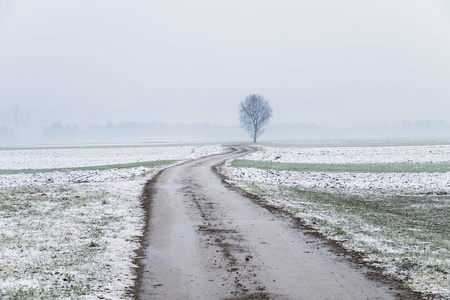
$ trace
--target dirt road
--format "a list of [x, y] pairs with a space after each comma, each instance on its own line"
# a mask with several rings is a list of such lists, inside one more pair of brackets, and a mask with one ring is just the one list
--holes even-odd
[[236, 152], [199, 159], [167, 169], [158, 175], [147, 187], [148, 207], [148, 226], [141, 255], [137, 294], [139, 299], [359, 299], [399, 299], [398, 292], [385, 285], [369, 280], [365, 275], [366, 269], [359, 267], [334, 253], [323, 241], [299, 228], [291, 218], [268, 211], [241, 193], [225, 185], [220, 177], [212, 171], [212, 166], [241, 155], [245, 148], [240, 148]]

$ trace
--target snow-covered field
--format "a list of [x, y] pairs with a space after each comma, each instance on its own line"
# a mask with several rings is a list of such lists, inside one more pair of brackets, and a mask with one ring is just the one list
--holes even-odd
[[142, 146], [120, 146], [74, 147], [15, 149], [11, 150], [5, 149], [0, 149], [0, 170], [45, 169], [50, 169], [97, 166], [121, 164], [150, 161], [165, 160], [179, 160], [194, 159], [203, 156], [222, 152], [222, 146], [218, 145], [214, 145], [156, 146]]
[[420, 146], [385, 146], [363, 147], [294, 147], [264, 146], [261, 150], [246, 156], [245, 159], [252, 160], [291, 163], [301, 163], [338, 164], [349, 164], [370, 163], [374, 164], [391, 163], [433, 163], [450, 162], [450, 145], [422, 145]]
[[[226, 165], [219, 170], [228, 177], [231, 183], [260, 196], [270, 205], [283, 209], [295, 215], [330, 238], [340, 241], [346, 248], [366, 254], [366, 260], [378, 266], [382, 266], [387, 274], [401, 279], [414, 289], [437, 298], [450, 299], [450, 173], [416, 173], [412, 167], [404, 168], [413, 171], [404, 173], [376, 172], [378, 164], [391, 164], [419, 166], [446, 163], [450, 161], [450, 146], [446, 145], [430, 146], [326, 147], [290, 147], [264, 146], [258, 151], [244, 157], [242, 161]], [[307, 171], [309, 164], [313, 170], [329, 164], [340, 164], [331, 172]], [[364, 165], [364, 170], [369, 170], [373, 165], [373, 171], [355, 172], [346, 172], [357, 168], [355, 164]], [[290, 164], [302, 164], [302, 171], [290, 171]], [[289, 170], [281, 170], [285, 165]]]
[[[140, 167], [100, 170], [88, 170], [63, 172], [59, 171], [39, 173], [0, 175], [0, 299], [131, 299], [130, 288], [134, 282], [133, 262], [143, 230], [143, 212], [140, 200], [144, 184], [164, 166]], [[224, 147], [218, 145], [200, 146], [189, 146], [149, 147], [117, 147], [0, 150], [0, 169], [43, 169], [111, 165], [156, 160], [187, 160], [222, 152]]]
[[373, 190], [402, 193], [404, 192], [425, 193], [450, 193], [450, 173], [390, 173], [386, 174], [370, 173], [357, 173], [311, 172], [301, 172], [277, 170], [264, 170], [252, 168], [228, 168], [227, 175], [235, 179], [256, 182], [266, 184], [280, 184], [286, 186], [291, 186], [311, 188], [344, 189], [348, 191]]
[[50, 172], [42, 172], [22, 174], [8, 174], [0, 175], [0, 188], [5, 187], [19, 187], [42, 186], [49, 186], [67, 184], [101, 182], [109, 182], [119, 180], [132, 180], [137, 177], [145, 176], [152, 168], [140, 167], [136, 167], [134, 168], [124, 168], [118, 169], [116, 168], [104, 170], [77, 170], [65, 172], [58, 171]]
[[[0, 299], [132, 299], [128, 292], [133, 283], [133, 260], [144, 225], [140, 198], [145, 182], [165, 166], [158, 163], [151, 165], [149, 161], [177, 160], [181, 161], [222, 152], [224, 147], [218, 145], [169, 146], [71, 147], [20, 149], [0, 149], [0, 234]], [[401, 173], [292, 171], [241, 167], [237, 168], [227, 165], [221, 169], [233, 183], [253, 193], [261, 195], [268, 204], [278, 207], [296, 215], [331, 238], [341, 241], [346, 248], [366, 253], [366, 260], [383, 267], [387, 273], [405, 281], [414, 289], [445, 299], [450, 298], [450, 204], [450, 173], [405, 172]], [[403, 164], [431, 165], [450, 162], [450, 145], [432, 146], [347, 147], [287, 147], [265, 146], [260, 150], [243, 158], [254, 162], [352, 165]], [[82, 167], [89, 169], [62, 171], [62, 169]], [[115, 165], [134, 164], [127, 167], [115, 168]], [[112, 166], [96, 170], [91, 166]], [[146, 166], [134, 165], [138, 162]]]
[[428, 165], [430, 169], [437, 164], [450, 162], [450, 145], [436, 145], [432, 146], [341, 147], [287, 147], [267, 146], [258, 151], [246, 156], [246, 160], [263, 162], [301, 164], [307, 168], [307, 164], [340, 164], [342, 171], [328, 172], [297, 172], [281, 170], [263, 170], [255, 168], [229, 168], [227, 172], [234, 178], [270, 184], [282, 184], [288, 186], [299, 186], [307, 188], [326, 188], [352, 190], [361, 190], [403, 191], [420, 193], [437, 192], [450, 192], [450, 172], [440, 173], [415, 172], [397, 173], [386, 172], [380, 173], [376, 171], [368, 172], [352, 172], [345, 171], [345, 165], [350, 169], [357, 169], [357, 165], [373, 165], [374, 170], [381, 164], [420, 166]]

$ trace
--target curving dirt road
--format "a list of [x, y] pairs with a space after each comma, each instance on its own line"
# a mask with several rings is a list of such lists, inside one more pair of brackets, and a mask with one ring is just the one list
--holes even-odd
[[139, 275], [136, 290], [139, 299], [364, 299], [405, 299], [404, 295], [399, 296], [400, 292], [384, 284], [367, 279], [367, 269], [358, 267], [342, 256], [336, 255], [326, 243], [313, 235], [307, 234], [290, 218], [262, 207], [243, 194], [225, 185], [217, 174], [213, 172], [212, 167], [229, 159], [235, 158], [250, 150], [240, 147], [235, 152], [203, 158], [166, 169], [150, 182], [146, 189], [148, 216], [148, 221], [141, 254]]

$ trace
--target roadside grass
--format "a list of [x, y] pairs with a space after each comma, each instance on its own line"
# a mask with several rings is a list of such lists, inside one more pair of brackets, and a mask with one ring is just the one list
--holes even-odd
[[[99, 184], [83, 184], [45, 187], [26, 187], [0, 188], [0, 299], [85, 299], [89, 297], [101, 298], [109, 294], [114, 296], [114, 289], [124, 290], [132, 283], [131, 272], [125, 263], [132, 264], [132, 250], [128, 249], [139, 242], [134, 240], [136, 233], [131, 228], [140, 227], [141, 215], [128, 216], [131, 207], [135, 206], [139, 207], [138, 195], [131, 195], [126, 183], [111, 182]], [[131, 182], [132, 187], [139, 193], [139, 182]], [[116, 297], [121, 299], [126, 296], [117, 291]], [[111, 257], [113, 252], [120, 255], [126, 257]]]
[[254, 168], [268, 170], [299, 171], [297, 172], [322, 172], [341, 173], [345, 172], [352, 173], [441, 173], [450, 172], [450, 163], [409, 163], [387, 164], [317, 164], [295, 163], [285, 163], [264, 161], [248, 160], [234, 160], [231, 164], [232, 167], [247, 168]]
[[150, 168], [154, 168], [175, 163], [175, 160], [160, 160], [156, 161], [149, 161], [132, 163], [122, 164], [105, 165], [84, 167], [57, 168], [47, 169], [22, 169], [16, 170], [12, 169], [0, 170], [0, 175], [11, 174], [26, 174], [39, 173], [62, 172], [78, 171], [95, 170], [102, 171], [106, 170], [115, 169], [126, 169], [140, 167]]
[[240, 185], [250, 192], [261, 196], [271, 205], [282, 209], [298, 217], [330, 238], [341, 242], [343, 246], [354, 251], [364, 253], [367, 261], [384, 268], [387, 274], [394, 276], [404, 281], [414, 289], [446, 299], [450, 298], [450, 196], [400, 195], [392, 195], [375, 192], [360, 191], [359, 193], [350, 193], [326, 190], [308, 189], [278, 185], [258, 184], [241, 181]]

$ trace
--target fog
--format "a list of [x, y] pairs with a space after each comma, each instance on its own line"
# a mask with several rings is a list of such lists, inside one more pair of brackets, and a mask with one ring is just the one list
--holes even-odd
[[178, 124], [208, 124], [213, 127], [235, 127], [239, 125], [238, 105], [249, 93], [263, 94], [275, 111], [271, 124], [307, 124], [324, 127], [361, 128], [423, 121], [450, 122], [450, 13], [448, 0], [289, 0], [276, 2], [267, 0], [223, 1], [191, 0], [146, 1], [142, 0], [118, 1], [0, 0], [0, 127], [22, 133], [22, 137], [39, 139], [44, 129], [57, 122], [83, 129], [92, 123], [105, 126], [109, 123], [138, 122]]

